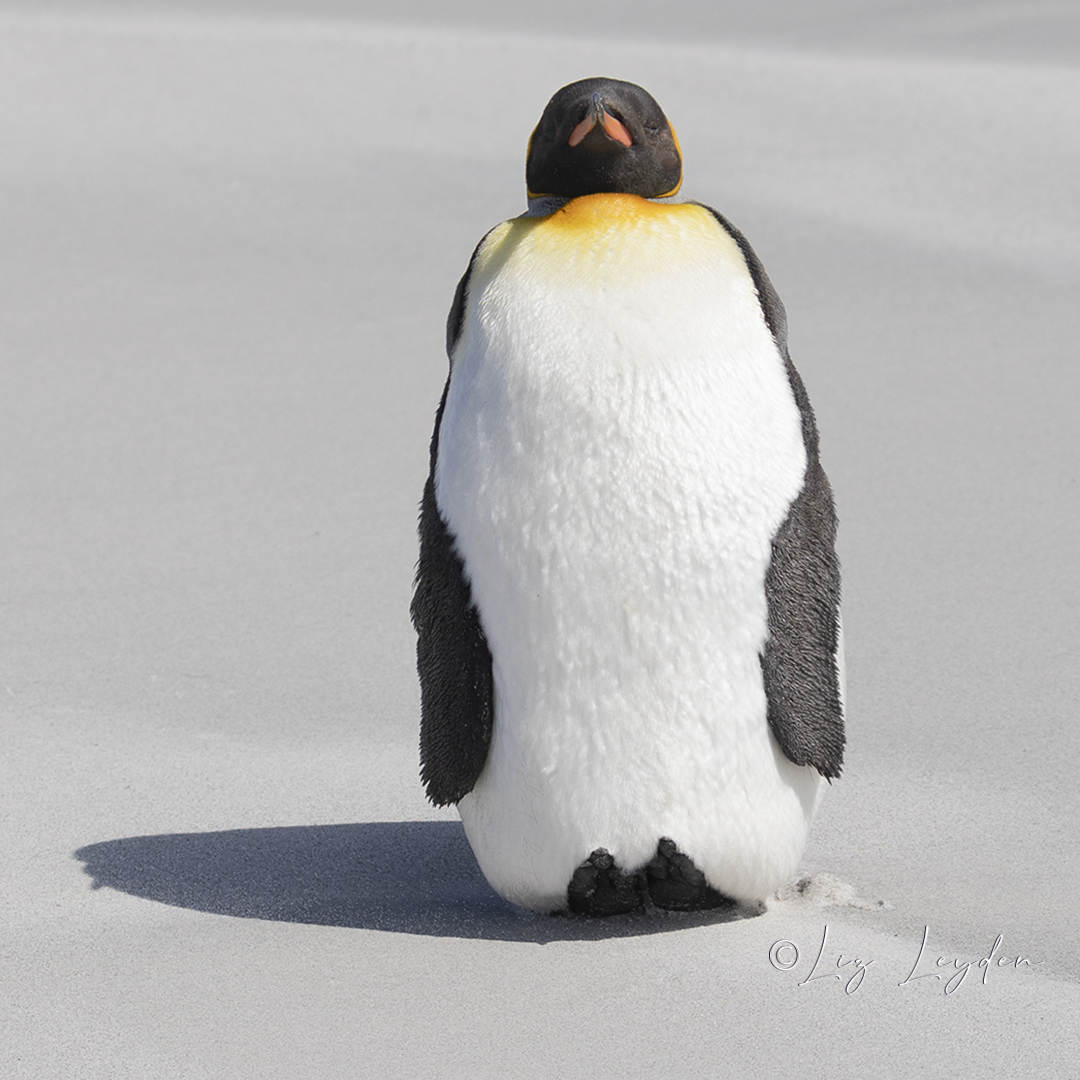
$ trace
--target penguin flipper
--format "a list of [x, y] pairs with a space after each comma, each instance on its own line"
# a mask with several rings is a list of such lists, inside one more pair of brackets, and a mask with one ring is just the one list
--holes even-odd
[[455, 549], [454, 538], [440, 512], [435, 498], [435, 469], [440, 426], [446, 399], [445, 390], [437, 415], [431, 447], [431, 467], [422, 498], [419, 529], [420, 553], [410, 614], [417, 633], [417, 667], [421, 689], [421, 720], [420, 743], [421, 777], [430, 800], [436, 805], [456, 804], [474, 786], [484, 766], [491, 738], [493, 717], [492, 658], [460, 556]]
[[761, 659], [770, 728], [786, 757], [797, 765], [812, 765], [828, 780], [840, 775], [844, 743], [844, 722], [838, 664], [840, 577], [834, 545], [836, 522], [828, 480], [816, 458], [808, 464], [803, 487], [773, 539], [771, 561], [765, 578], [768, 634]]
[[768, 611], [768, 637], [761, 657], [771, 730], [786, 757], [797, 765], [812, 765], [828, 780], [840, 775], [844, 742], [844, 723], [839, 669], [840, 571], [835, 546], [837, 524], [831, 488], [819, 461], [819, 440], [814, 414], [802, 381], [790, 358], [787, 345], [787, 322], [784, 307], [755, 252], [741, 232], [711, 207], [706, 207], [739, 246], [756, 289], [763, 316], [777, 344], [800, 415], [807, 464], [802, 488], [772, 541], [771, 559], [765, 582]]

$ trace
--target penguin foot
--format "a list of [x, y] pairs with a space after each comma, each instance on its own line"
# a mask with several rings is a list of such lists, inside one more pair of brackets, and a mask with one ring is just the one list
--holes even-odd
[[701, 910], [733, 905], [735, 901], [709, 886], [703, 874], [689, 857], [679, 852], [676, 844], [670, 838], [662, 838], [658, 844], [657, 853], [645, 867], [647, 886], [651, 900], [657, 907], [680, 911]]
[[567, 892], [570, 910], [578, 914], [605, 916], [626, 913], [640, 908], [643, 904], [643, 884], [640, 873], [626, 874], [615, 866], [613, 858], [604, 848], [595, 850], [575, 871], [569, 884]]

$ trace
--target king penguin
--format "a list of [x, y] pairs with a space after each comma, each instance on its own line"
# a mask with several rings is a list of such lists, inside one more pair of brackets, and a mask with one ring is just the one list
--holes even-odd
[[433, 804], [456, 805], [480, 869], [500, 896], [538, 912], [620, 913], [646, 904], [684, 910], [760, 903], [795, 874], [825, 783], [840, 774], [844, 741], [840, 588], [833, 496], [820, 461], [814, 413], [788, 354], [785, 310], [747, 240], [723, 216], [700, 203], [676, 201], [683, 161], [673, 129], [652, 95], [628, 82], [594, 77], [565, 86], [552, 97], [529, 141], [526, 170], [529, 210], [483, 236], [458, 287], [447, 322], [449, 376], [437, 413], [420, 516], [420, 553], [412, 607], [421, 689], [421, 776]]

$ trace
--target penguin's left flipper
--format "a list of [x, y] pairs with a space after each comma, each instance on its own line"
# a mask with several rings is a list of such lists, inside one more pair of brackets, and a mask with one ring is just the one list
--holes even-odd
[[829, 780], [840, 775], [845, 737], [839, 667], [839, 569], [833, 545], [835, 522], [827, 479], [816, 459], [807, 469], [804, 486], [772, 542], [772, 555], [765, 583], [768, 611], [768, 633], [761, 659], [770, 728], [785, 756], [797, 765], [812, 765]]
[[837, 524], [831, 488], [819, 461], [819, 439], [814, 415], [804, 385], [788, 353], [786, 312], [759, 259], [742, 233], [711, 207], [706, 207], [740, 247], [755, 286], [764, 318], [777, 344], [800, 415], [806, 462], [803, 486], [772, 541], [771, 559], [765, 582], [768, 611], [768, 635], [761, 658], [770, 728], [785, 756], [796, 765], [812, 765], [828, 780], [840, 775], [845, 737], [840, 672], [840, 572], [835, 546]]
[[437, 414], [431, 446], [431, 467], [421, 503], [420, 524], [420, 554], [410, 615], [417, 633], [417, 665], [421, 689], [421, 775], [429, 798], [436, 806], [456, 803], [474, 787], [484, 766], [491, 738], [493, 717], [492, 657], [453, 537], [440, 513], [435, 496], [435, 474], [440, 426], [446, 399], [445, 391]]

